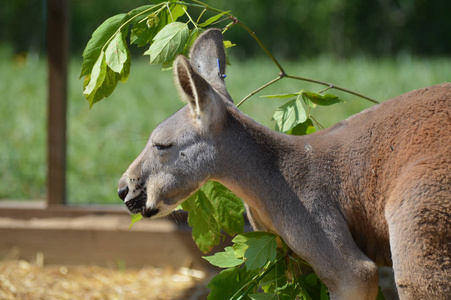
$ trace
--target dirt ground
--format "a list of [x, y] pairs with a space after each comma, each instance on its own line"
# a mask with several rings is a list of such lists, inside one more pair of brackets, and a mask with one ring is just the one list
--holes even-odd
[[0, 299], [10, 299], [31, 300], [40, 299], [44, 300], [63, 299], [106, 300], [163, 299], [171, 300], [182, 299], [186, 300], [205, 299], [208, 294], [208, 290], [205, 286], [209, 279], [209, 275], [201, 271], [185, 268], [176, 270], [147, 267], [137, 270], [117, 270], [93, 266], [43, 266], [38, 259], [33, 264], [23, 260], [10, 260], [0, 261]]

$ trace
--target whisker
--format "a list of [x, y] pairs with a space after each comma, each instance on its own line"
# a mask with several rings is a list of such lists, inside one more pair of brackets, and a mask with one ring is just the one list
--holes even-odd
[[171, 217], [172, 215], [174, 222], [175, 220], [176, 225], [180, 225], [181, 223], [179, 217], [179, 213], [178, 211], [174, 211], [171, 213]]

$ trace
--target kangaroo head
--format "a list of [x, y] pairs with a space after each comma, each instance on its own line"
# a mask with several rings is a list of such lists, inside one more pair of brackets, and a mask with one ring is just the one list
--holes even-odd
[[163, 216], [168, 214], [214, 175], [215, 161], [218, 156], [217, 148], [218, 138], [226, 118], [226, 102], [232, 101], [225, 87], [223, 77], [226, 62], [221, 30], [212, 29], [207, 31], [198, 38], [191, 51], [190, 60], [183, 56], [178, 56], [174, 63], [174, 76], [176, 84], [183, 100], [188, 104], [159, 125], [152, 133], [145, 147], [141, 153], [130, 166], [121, 178], [119, 182], [118, 194], [132, 213], [141, 213], [144, 217]]

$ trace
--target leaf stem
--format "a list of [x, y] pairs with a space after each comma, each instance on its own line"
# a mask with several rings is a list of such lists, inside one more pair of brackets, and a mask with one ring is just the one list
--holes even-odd
[[280, 80], [284, 77], [282, 76], [278, 76], [278, 77], [270, 81], [264, 85], [252, 92], [240, 101], [237, 105], [237, 107], [238, 107], [243, 104], [246, 100], [254, 95], [260, 91], [271, 85]]
[[208, 5], [198, 0], [191, 0], [196, 3], [197, 3], [206, 7], [210, 7]]
[[[166, 7], [170, 16], [172, 20], [173, 23], [174, 21], [174, 20], [171, 10], [169, 6], [169, 2], [166, 2]], [[186, 10], [185, 11], [186, 13]]]
[[201, 18], [206, 11], [208, 9], [206, 8], [205, 7], [199, 16], [196, 22], [197, 23], [199, 23], [201, 19]]
[[324, 89], [318, 92], [318, 94], [321, 94], [330, 89], [332, 89], [332, 87], [330, 86], [328, 87], [327, 87]]
[[210, 6], [199, 1], [194, 0], [190, 0], [192, 1], [197, 3], [198, 4], [193, 3], [183, 2], [170, 2], [173, 4], [178, 4], [195, 7], [201, 8], [216, 12], [221, 13], [222, 13], [231, 17], [233, 17], [233, 16], [230, 12], [221, 10]]
[[183, 11], [184, 10], [186, 15], [187, 15], [189, 19], [196, 29], [198, 28], [197, 23], [193, 21], [191, 17], [188, 13], [186, 9], [183, 7]]
[[214, 22], [209, 25], [215, 25], [222, 22], [226, 20], [229, 20], [230, 18], [231, 17], [228, 17], [221, 19]]
[[230, 27], [234, 25], [234, 22], [230, 22], [230, 23], [226, 25], [227, 26], [222, 29], [222, 33], [224, 36], [224, 34]]
[[[289, 256], [289, 253], [284, 254], [286, 255], [281, 256], [276, 260], [263, 272], [259, 274], [250, 281], [249, 284], [246, 289], [236, 300], [240, 300], [244, 298], [256, 285], [263, 278], [276, 267], [279, 262], [285, 259]], [[239, 290], [235, 294], [231, 299], [231, 300], [235, 299], [235, 296], [247, 285], [245, 285]]]
[[282, 78], [286, 75], [285, 71], [281, 65], [268, 49], [267, 49], [255, 33], [255, 32], [250, 29], [250, 28], [240, 21], [235, 17], [231, 17], [234, 21], [234, 23], [239, 25], [249, 33], [264, 51], [276, 65], [280, 71], [281, 75]]
[[329, 83], [316, 80], [303, 77], [290, 75], [286, 74], [284, 77], [290, 78], [292, 79], [310, 82], [326, 86], [330, 87], [328, 88], [330, 89], [334, 89], [342, 91], [359, 97], [367, 100], [373, 103], [378, 104], [379, 102], [371, 98], [361, 94], [345, 88]]
[[325, 128], [324, 127], [324, 126], [317, 121], [314, 117], [310, 115], [310, 117], [316, 124], [320, 130]]

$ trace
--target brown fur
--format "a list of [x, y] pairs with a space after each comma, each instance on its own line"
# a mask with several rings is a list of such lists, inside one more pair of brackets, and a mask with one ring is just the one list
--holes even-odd
[[226, 63], [220, 30], [209, 30], [200, 36], [193, 48], [190, 61], [180, 56], [175, 62], [175, 78], [182, 97], [189, 104], [162, 123], [152, 134], [146, 147], [121, 178], [119, 185], [119, 194], [131, 211], [146, 216], [164, 216], [208, 180], [216, 180], [224, 184], [245, 201], [249, 217], [254, 228], [278, 233], [297, 255], [309, 262], [322, 281], [328, 286], [331, 299], [376, 299], [378, 283], [376, 264], [393, 266], [400, 299], [450, 299], [451, 267], [451, 84], [444, 84], [418, 90], [394, 98], [351, 117], [328, 129], [303, 137], [290, 136], [272, 131], [254, 121], [237, 109], [227, 91], [222, 76], [224, 67], [216, 74], [217, 60]]

